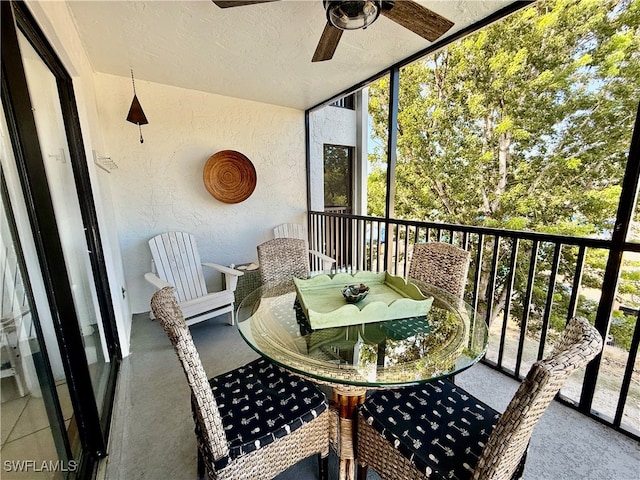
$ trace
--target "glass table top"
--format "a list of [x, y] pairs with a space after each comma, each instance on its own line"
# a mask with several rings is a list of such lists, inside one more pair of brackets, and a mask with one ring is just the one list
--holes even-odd
[[[237, 314], [239, 333], [253, 349], [273, 362], [293, 371], [325, 383], [367, 387], [371, 388], [415, 384], [453, 375], [473, 365], [484, 355], [487, 345], [488, 331], [486, 323], [476, 315], [469, 305], [440, 289], [417, 280], [410, 280], [424, 295], [434, 299], [428, 313], [424, 315], [344, 326], [312, 329], [301, 305], [293, 282], [263, 285], [246, 297], [238, 307]], [[341, 288], [336, 288], [336, 296], [342, 297]]]

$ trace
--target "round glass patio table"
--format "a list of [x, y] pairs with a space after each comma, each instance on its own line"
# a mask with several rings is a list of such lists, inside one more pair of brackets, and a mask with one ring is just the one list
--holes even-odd
[[[265, 284], [244, 298], [237, 310], [238, 328], [242, 337], [256, 352], [290, 371], [333, 388], [333, 405], [339, 414], [336, 418], [338, 422], [332, 440], [340, 458], [340, 479], [354, 478], [354, 461], [353, 435], [351, 422], [356, 406], [363, 401], [367, 389], [398, 387], [432, 381], [439, 378], [452, 376], [475, 364], [484, 354], [487, 347], [488, 329], [486, 324], [467, 303], [434, 286], [411, 278], [410, 283], [415, 285], [426, 298], [434, 297], [427, 314], [365, 322], [325, 328], [311, 328], [307, 310], [300, 301], [293, 281]], [[335, 284], [336, 301], [342, 298], [341, 287], [358, 281], [352, 273], [326, 273]], [[345, 310], [339, 313], [344, 318]]]
[[[481, 358], [487, 347], [488, 332], [486, 323], [478, 317], [470, 306], [441, 289], [417, 280], [409, 280], [427, 297], [433, 297], [433, 303], [426, 315], [318, 329], [311, 328], [304, 310], [297, 299], [297, 293], [293, 282], [287, 282], [264, 285], [251, 293], [242, 301], [237, 311], [238, 326], [241, 336], [255, 351], [281, 366], [317, 381], [346, 389], [351, 387], [384, 388], [414, 384], [454, 375], [471, 366]], [[336, 288], [336, 296], [342, 298], [341, 288]]]

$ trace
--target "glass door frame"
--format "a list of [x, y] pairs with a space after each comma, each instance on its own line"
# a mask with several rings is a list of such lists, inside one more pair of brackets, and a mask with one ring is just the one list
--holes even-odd
[[35, 303], [34, 297], [25, 257], [21, 244], [17, 241], [20, 237], [2, 165], [0, 165], [0, 202], [5, 208], [4, 213], [11, 239], [15, 246], [15, 251], [17, 266], [20, 273], [21, 280], [25, 288], [26, 297], [37, 339], [37, 351], [33, 350], [31, 352], [43, 402], [51, 430], [53, 442], [60, 460], [69, 465], [70, 455], [72, 450], [69, 438], [65, 430], [65, 421], [57, 392], [55, 386], [55, 380], [52, 369], [41, 323]]
[[[39, 261], [46, 288], [83, 451], [80, 467], [79, 478], [87, 478], [82, 473], [94, 470], [97, 459], [106, 456], [109, 427], [117, 376], [121, 355], [103, 252], [73, 87], [72, 79], [23, 2], [0, 2], [2, 61], [2, 98], [12, 145], [26, 203]], [[55, 77], [61, 104], [73, 172], [98, 300], [98, 305], [104, 327], [109, 359], [111, 364], [105, 401], [101, 412], [98, 408], [91, 385], [91, 379], [57, 226], [27, 86], [25, 73], [18, 44], [17, 29], [24, 35]]]

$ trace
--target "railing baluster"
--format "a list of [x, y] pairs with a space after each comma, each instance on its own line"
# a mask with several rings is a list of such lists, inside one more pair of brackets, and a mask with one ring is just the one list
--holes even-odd
[[339, 223], [340, 235], [340, 240], [339, 244], [340, 246], [341, 260], [340, 267], [344, 267], [346, 263], [347, 243], [348, 241], [346, 227], [346, 219], [342, 216]]
[[393, 224], [393, 227], [390, 223], [389, 226], [393, 233], [393, 263], [392, 261], [393, 268], [392, 272], [394, 275], [398, 275], [398, 268], [397, 270], [398, 262], [400, 237], [399, 233], [399, 229], [397, 224]]
[[368, 238], [367, 243], [368, 241], [368, 266], [367, 264], [368, 269], [373, 269], [373, 222], [368, 222], [369, 231]]
[[408, 259], [409, 243], [410, 229], [409, 225], [405, 225], [404, 251], [403, 260], [403, 276], [406, 278], [408, 270]]
[[505, 305], [504, 309], [502, 330], [498, 360], [498, 364], [502, 365], [507, 328], [510, 316], [512, 292], [515, 278], [516, 264], [519, 246], [519, 239], [515, 238], [511, 240], [511, 252], [509, 270], [509, 275], [507, 280]]
[[361, 219], [354, 219], [354, 247], [355, 247], [353, 255], [351, 259], [352, 268], [356, 270], [361, 270], [361, 261], [363, 254], [363, 246], [364, 244], [363, 239], [364, 235], [363, 222]]
[[479, 298], [478, 294], [481, 278], [481, 273], [483, 260], [484, 244], [484, 234], [479, 234], [478, 239], [476, 257], [476, 261], [475, 263], [476, 267], [474, 281], [474, 285], [472, 297], [472, 303], [473, 311], [476, 312], [478, 307]]
[[549, 279], [549, 282], [543, 318], [539, 348], [538, 353], [538, 360], [542, 359], [544, 355], [544, 351], [550, 320], [553, 303], [553, 297], [555, 289], [555, 285], [556, 281], [562, 244], [558, 243], [555, 243], [553, 262]]
[[469, 236], [468, 232], [462, 232], [462, 236], [461, 247], [466, 250], [468, 250], [469, 244]]
[[628, 394], [634, 371], [636, 358], [640, 344], [640, 310], [637, 311], [636, 322], [624, 374], [616, 412], [613, 423], [616, 427], [620, 427]]
[[340, 226], [341, 224], [341, 217], [335, 217], [334, 222], [334, 227], [333, 231], [334, 239], [334, 246], [336, 254], [336, 269], [339, 269], [342, 262], [342, 257], [341, 246], [342, 238]]
[[340, 232], [339, 239], [340, 255], [341, 261], [339, 267], [342, 268], [344, 267], [346, 263], [347, 244], [348, 238], [347, 240], [346, 222], [344, 217], [341, 217], [339, 223], [339, 234]]
[[586, 246], [580, 246], [577, 257], [571, 296], [568, 309], [567, 322], [576, 315], [580, 288], [584, 265], [584, 261], [586, 254]]
[[[387, 249], [389, 232], [387, 231], [386, 224], [382, 222], [378, 222], [378, 236], [377, 240], [378, 246], [378, 259], [380, 259], [380, 251], [384, 252], [383, 258], [383, 262], [378, 261], [377, 267], [378, 271], [384, 271], [384, 267], [387, 263]], [[383, 230], [385, 233], [385, 238], [383, 243], [382, 241], [382, 234]]]
[[491, 263], [490, 278], [490, 282], [486, 298], [487, 298], [486, 323], [491, 327], [491, 319], [493, 307], [495, 289], [497, 270], [497, 265], [499, 252], [499, 248], [501, 239], [499, 236], [494, 236], [494, 245], [492, 259]]
[[525, 297], [523, 303], [523, 311], [520, 328], [520, 332], [517, 356], [515, 371], [515, 376], [520, 379], [520, 373], [525, 340], [528, 327], [528, 321], [530, 314], [531, 303], [535, 278], [539, 248], [539, 242], [535, 239], [532, 243], [527, 280]]

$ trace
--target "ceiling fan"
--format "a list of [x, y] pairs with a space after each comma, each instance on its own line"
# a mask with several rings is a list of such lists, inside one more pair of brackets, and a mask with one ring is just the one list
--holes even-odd
[[[426, 39], [433, 42], [453, 26], [453, 22], [411, 0], [323, 0], [327, 21], [311, 62], [325, 61], [332, 58], [344, 30], [364, 29], [373, 23], [381, 14], [393, 21]], [[229, 0], [225, 1], [211, 0], [221, 8], [225, 8], [272, 2], [277, 0]]]

